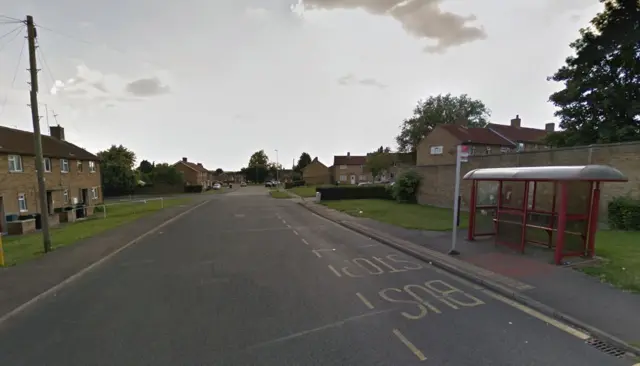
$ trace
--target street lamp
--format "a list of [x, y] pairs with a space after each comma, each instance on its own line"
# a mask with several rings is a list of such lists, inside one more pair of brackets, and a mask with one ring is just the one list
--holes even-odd
[[275, 149], [276, 155], [276, 180], [278, 183], [279, 185], [279, 162], [278, 149]]

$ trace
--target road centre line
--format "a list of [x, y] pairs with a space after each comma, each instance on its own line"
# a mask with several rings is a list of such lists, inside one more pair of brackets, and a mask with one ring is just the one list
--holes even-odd
[[306, 245], [310, 245], [306, 239], [303, 238], [301, 239], [304, 244]]
[[338, 277], [342, 277], [342, 276], [339, 271], [335, 269], [332, 265], [328, 265], [328, 268]]
[[293, 230], [293, 233], [298, 236], [299, 236], [299, 233], [295, 230]]
[[327, 251], [335, 251], [335, 249], [315, 249], [311, 251], [319, 258], [322, 258], [322, 256], [320, 252]]
[[356, 295], [369, 309], [373, 310], [374, 308], [373, 304], [366, 299], [361, 293], [357, 292]]
[[397, 329], [393, 329], [393, 332], [400, 341], [408, 348], [413, 352], [420, 361], [423, 361], [428, 360], [427, 359], [423, 353], [410, 341]]

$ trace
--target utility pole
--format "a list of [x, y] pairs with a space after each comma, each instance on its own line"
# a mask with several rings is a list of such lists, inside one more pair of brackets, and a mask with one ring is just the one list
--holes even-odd
[[276, 183], [277, 181], [279, 185], [279, 162], [278, 151], [276, 148], [275, 150], [277, 158], [276, 167]]
[[48, 213], [49, 213], [44, 176], [44, 166], [40, 125], [40, 118], [38, 110], [38, 101], [37, 97], [38, 89], [38, 72], [36, 58], [36, 47], [35, 43], [37, 36], [36, 30], [32, 16], [28, 15], [26, 20], [29, 56], [30, 86], [31, 84], [30, 97], [30, 103], [34, 133], [35, 159], [37, 174], [38, 190], [41, 212], [40, 211], [42, 229], [44, 252], [51, 252], [51, 241], [49, 229]]

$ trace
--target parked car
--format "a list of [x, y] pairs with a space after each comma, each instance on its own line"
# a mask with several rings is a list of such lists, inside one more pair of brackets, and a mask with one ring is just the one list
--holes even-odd
[[241, 182], [240, 186], [242, 187], [246, 187], [247, 185], [247, 183], [245, 182]]
[[213, 189], [216, 190], [220, 190], [222, 188], [220, 184], [219, 183], [215, 183], [213, 186]]

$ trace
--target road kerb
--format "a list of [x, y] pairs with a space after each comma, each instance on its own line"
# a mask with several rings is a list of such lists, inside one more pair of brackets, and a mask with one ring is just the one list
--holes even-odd
[[208, 203], [212, 200], [206, 200], [167, 220], [155, 227], [133, 239], [114, 251], [110, 253], [70, 276], [61, 282], [48, 289], [24, 303], [6, 313], [0, 317], [0, 326], [5, 322], [31, 306], [55, 293], [76, 280], [110, 259], [122, 251], [133, 245], [171, 223], [176, 221], [187, 214]]
[[[593, 337], [598, 339], [627, 352], [632, 356], [640, 356], [640, 348], [632, 345], [606, 332], [568, 315], [561, 312], [549, 306], [489, 279], [467, 270], [462, 265], [457, 266], [454, 261], [461, 261], [453, 258], [444, 262], [440, 257], [440, 253], [423, 247], [420, 253], [404, 245], [366, 230], [362, 228], [353, 226], [324, 214], [321, 210], [317, 210], [313, 208], [308, 204], [300, 203], [305, 209], [348, 229], [371, 238], [381, 243], [392, 247], [404, 253], [424, 261], [431, 262], [434, 266], [458, 276], [471, 282], [480, 285], [505, 297], [513, 300], [521, 304], [529, 307], [545, 315], [587, 332]], [[423, 252], [433, 252], [433, 256]]]

